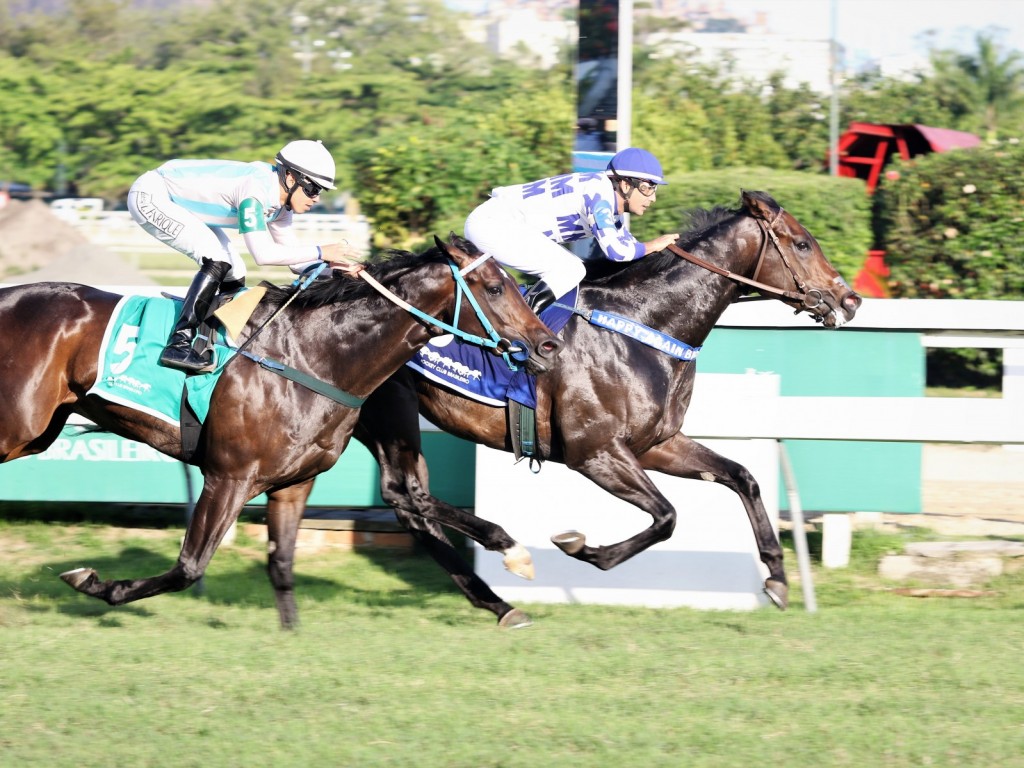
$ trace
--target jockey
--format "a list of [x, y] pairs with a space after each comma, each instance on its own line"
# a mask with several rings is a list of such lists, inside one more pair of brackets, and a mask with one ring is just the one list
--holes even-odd
[[586, 269], [581, 259], [560, 244], [593, 237], [605, 256], [612, 261], [631, 261], [664, 249], [678, 238], [678, 234], [664, 234], [648, 242], [639, 242], [623, 224], [622, 215], [626, 212], [641, 217], [655, 200], [658, 185], [666, 184], [660, 163], [649, 151], [630, 147], [615, 154], [609, 162], [604, 173], [578, 173], [561, 175], [527, 183], [493, 189], [489, 199], [471, 212], [465, 223], [465, 237], [505, 266], [539, 278], [527, 297], [537, 312], [576, 287], [585, 275]]
[[185, 297], [181, 315], [159, 360], [163, 365], [193, 373], [209, 368], [213, 358], [209, 351], [199, 354], [192, 346], [198, 328], [222, 284], [225, 290], [236, 290], [244, 285], [246, 266], [224, 229], [237, 229], [254, 261], [260, 265], [286, 265], [296, 272], [316, 261], [339, 262], [342, 267], [353, 265], [355, 253], [343, 244], [301, 245], [291, 229], [293, 214], [305, 213], [315, 204], [322, 189], [335, 189], [335, 163], [329, 152], [320, 141], [299, 140], [290, 142], [277, 153], [276, 163], [181, 159], [171, 160], [139, 177], [128, 192], [127, 206], [135, 222], [155, 238], [193, 259], [200, 267]]

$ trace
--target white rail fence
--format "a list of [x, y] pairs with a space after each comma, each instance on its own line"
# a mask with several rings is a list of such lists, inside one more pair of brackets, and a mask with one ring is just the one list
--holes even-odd
[[[778, 474], [785, 479], [807, 610], [816, 609], [808, 561], [799, 495], [784, 454], [783, 440], [836, 440], [1024, 444], [1024, 302], [903, 300], [867, 300], [850, 328], [919, 333], [922, 346], [994, 347], [1004, 349], [1003, 397], [994, 399], [910, 397], [780, 397], [777, 374], [700, 374], [684, 428], [686, 433], [749, 468], [759, 483], [768, 513], [777, 522]], [[477, 571], [507, 599], [543, 602], [583, 602], [744, 610], [768, 604], [761, 587], [767, 572], [759, 560], [740, 499], [722, 487], [652, 474], [652, 479], [675, 506], [680, 516], [673, 538], [606, 573], [561, 554], [549, 540], [559, 530], [578, 529], [587, 534], [589, 544], [600, 545], [623, 540], [648, 526], [650, 517], [561, 466], [546, 464], [539, 475], [532, 475], [524, 463], [514, 466], [507, 454], [477, 448], [477, 514], [501, 525], [532, 551], [537, 565], [537, 580], [525, 583], [504, 571], [500, 556], [477, 547]], [[718, 325], [758, 328], [807, 327], [807, 321], [774, 301], [731, 306]], [[833, 550], [849, 538], [849, 517], [826, 514], [824, 550]]]

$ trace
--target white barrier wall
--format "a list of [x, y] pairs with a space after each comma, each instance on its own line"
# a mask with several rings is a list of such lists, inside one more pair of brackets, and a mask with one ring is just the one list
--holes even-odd
[[[750, 525], [738, 496], [720, 485], [650, 473], [652, 480], [677, 509], [678, 518], [674, 536], [606, 572], [565, 555], [550, 542], [551, 535], [571, 528], [585, 533], [590, 546], [622, 541], [651, 525], [650, 516], [604, 491], [583, 476], [556, 463], [545, 463], [539, 474], [532, 474], [525, 460], [516, 465], [511, 454], [477, 446], [476, 514], [499, 524], [530, 550], [536, 564], [537, 578], [528, 582], [507, 572], [502, 565], [502, 555], [476, 547], [476, 572], [506, 600], [517, 601], [637, 605], [649, 607], [686, 606], [707, 609], [750, 609], [769, 604], [762, 590], [767, 571], [759, 559]], [[701, 440], [703, 444], [747, 467], [758, 481], [769, 516], [777, 527], [779, 462], [777, 441], [769, 439], [747, 440]], [[699, 374], [692, 405], [693, 410], [719, 410], [739, 388], [760, 400], [778, 394], [778, 376], [766, 375]]]

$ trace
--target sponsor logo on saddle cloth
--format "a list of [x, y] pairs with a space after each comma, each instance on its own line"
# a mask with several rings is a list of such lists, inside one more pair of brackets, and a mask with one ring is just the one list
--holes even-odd
[[[472, 399], [495, 406], [504, 406], [510, 400], [531, 408], [536, 408], [536, 393], [535, 378], [522, 370], [510, 371], [501, 359], [472, 344], [463, 342], [449, 335], [431, 340], [407, 365], [428, 378]], [[596, 309], [580, 313], [593, 325], [627, 336], [677, 359], [688, 362], [696, 359], [701, 349], [687, 344], [640, 323], [607, 311]], [[559, 333], [575, 310], [578, 289], [574, 289], [541, 312], [540, 318], [555, 334]]]
[[[187, 376], [184, 372], [159, 365], [158, 361], [179, 313], [180, 302], [160, 297], [125, 296], [119, 302], [105, 331], [99, 352], [97, 381], [87, 393], [149, 414], [174, 425], [180, 424], [183, 387], [189, 404], [200, 422], [204, 422], [209, 410], [210, 398], [220, 376], [221, 366], [209, 373]], [[217, 331], [214, 335], [216, 361], [223, 361], [233, 353], [222, 331]]]
[[[427, 378], [470, 398], [489, 405], [504, 407], [509, 399], [531, 408], [536, 408], [535, 378], [522, 370], [512, 371], [502, 358], [476, 345], [459, 340], [452, 335], [444, 335], [433, 339], [425, 345], [407, 365]], [[578, 290], [574, 289], [541, 312], [540, 319], [556, 334], [563, 328], [572, 314], [571, 308], [575, 306]]]

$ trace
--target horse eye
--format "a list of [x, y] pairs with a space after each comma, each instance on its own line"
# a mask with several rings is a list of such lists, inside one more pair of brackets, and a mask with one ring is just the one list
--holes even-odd
[[806, 252], [812, 249], [809, 242], [805, 240], [801, 240], [794, 243], [797, 250]]
[[496, 297], [501, 296], [504, 291], [503, 285], [499, 283], [500, 284], [486, 286], [486, 290], [489, 296]]

